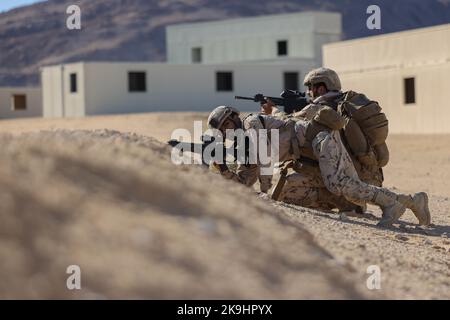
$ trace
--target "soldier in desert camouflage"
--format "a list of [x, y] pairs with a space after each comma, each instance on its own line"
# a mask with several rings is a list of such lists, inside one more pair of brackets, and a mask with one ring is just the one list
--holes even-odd
[[[224, 134], [229, 129], [243, 128], [244, 130], [279, 129], [279, 155], [281, 163], [293, 159], [295, 173], [288, 176], [280, 200], [308, 207], [319, 208], [330, 207], [345, 208], [349, 203], [362, 206], [367, 202], [378, 206], [384, 211], [379, 226], [390, 226], [398, 220], [407, 208], [411, 209], [422, 225], [429, 225], [431, 220], [428, 205], [428, 197], [424, 192], [413, 195], [397, 194], [381, 186], [377, 166], [373, 169], [366, 165], [372, 161], [376, 154], [358, 154], [356, 162], [347, 150], [340, 133], [349, 122], [336, 109], [337, 100], [342, 99], [341, 85], [337, 74], [329, 69], [321, 68], [310, 72], [305, 79], [305, 85], [308, 86], [310, 96], [314, 98], [313, 103], [289, 120], [263, 114], [246, 116], [242, 121], [239, 117], [239, 111], [233, 108], [222, 106], [215, 109], [210, 115], [208, 121], [209, 127], [220, 130]], [[236, 173], [229, 171], [221, 172], [224, 177], [251, 186], [259, 179], [261, 167], [257, 164], [240, 165]], [[261, 192], [267, 192], [271, 188], [270, 179], [262, 179]], [[358, 161], [364, 161], [364, 170], [357, 171]], [[356, 103], [362, 99], [358, 97], [352, 102]], [[361, 176], [365, 177], [366, 182], [362, 181]], [[293, 130], [285, 130], [293, 126]]]

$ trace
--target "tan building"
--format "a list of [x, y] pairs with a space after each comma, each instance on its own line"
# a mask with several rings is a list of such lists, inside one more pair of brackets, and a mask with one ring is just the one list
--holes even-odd
[[41, 73], [41, 79], [43, 94], [43, 116], [47, 118], [70, 117], [79, 117], [104, 114], [119, 114], [162, 111], [208, 111], [219, 105], [232, 105], [248, 111], [256, 110], [258, 106], [250, 101], [235, 100], [234, 95], [253, 96], [258, 93], [263, 93], [269, 96], [278, 96], [285, 88], [300, 89], [302, 79], [307, 71], [317, 66], [313, 61], [309, 60], [304, 62], [253, 64], [192, 64], [138, 63], [114, 63], [110, 62], [74, 63], [62, 65], [43, 67]]
[[235, 95], [253, 96], [258, 93], [263, 93], [269, 96], [278, 96], [283, 89], [302, 90], [302, 79], [308, 71], [321, 65], [321, 49], [323, 44], [338, 41], [341, 37], [341, 15], [337, 13], [303, 12], [297, 13], [246, 18], [171, 26], [167, 27], [167, 41], [168, 63], [129, 62], [83, 62], [43, 67], [41, 71], [41, 80], [43, 96], [43, 117], [78, 117], [102, 114], [148, 112], [159, 111], [209, 111], [218, 105], [233, 105], [248, 111], [257, 110], [257, 105], [248, 101], [234, 100]]
[[336, 12], [322, 12], [306, 11], [287, 14], [266, 15], [255, 17], [248, 17], [196, 23], [180, 24], [168, 26], [166, 30], [167, 56], [168, 63], [176, 63], [183, 64], [196, 63], [215, 64], [245, 62], [277, 61], [290, 60], [312, 60], [317, 65], [322, 65], [322, 48], [323, 44], [341, 40], [342, 29], [341, 14]]
[[324, 45], [323, 52], [324, 66], [335, 69], [341, 77], [344, 90], [352, 90], [362, 92], [372, 99], [380, 102], [390, 120], [390, 129], [392, 133], [450, 133], [450, 24], [353, 40]]
[[20, 118], [27, 117], [42, 117], [42, 93], [40, 88], [30, 87], [0, 87], [0, 119]]

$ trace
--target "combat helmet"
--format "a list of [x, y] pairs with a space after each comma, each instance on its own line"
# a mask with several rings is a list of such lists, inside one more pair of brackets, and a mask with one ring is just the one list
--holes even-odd
[[225, 120], [234, 115], [236, 115], [235, 119], [233, 120], [236, 124], [239, 129], [241, 126], [241, 122], [239, 118], [238, 119], [239, 113], [239, 112], [236, 108], [225, 106], [220, 106], [216, 108], [209, 114], [208, 121], [207, 121], [209, 130], [210, 129], [220, 129], [223, 124]]
[[325, 83], [326, 86], [329, 91], [341, 91], [341, 83], [339, 77], [335, 71], [328, 68], [321, 67], [323, 68], [318, 68], [311, 71], [307, 74], [304, 80], [304, 86], [310, 86], [321, 83]]

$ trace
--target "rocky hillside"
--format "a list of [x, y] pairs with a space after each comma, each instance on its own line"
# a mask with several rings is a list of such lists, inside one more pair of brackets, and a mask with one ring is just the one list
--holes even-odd
[[[337, 11], [343, 13], [344, 38], [348, 39], [445, 23], [450, 22], [450, 0], [398, 0], [394, 1], [382, 0], [253, 0], [229, 0], [225, 1], [201, 0], [69, 0], [49, 0], [31, 6], [19, 8], [0, 14], [0, 85], [36, 85], [39, 81], [38, 70], [41, 65], [82, 60], [143, 61], [163, 61], [165, 57], [165, 26], [172, 24], [247, 16], [293, 12], [307, 10]], [[66, 9], [70, 4], [78, 4], [82, 9], [82, 31], [70, 31], [65, 27]], [[366, 10], [369, 4], [378, 4], [382, 10], [382, 31], [373, 31], [366, 29]]]

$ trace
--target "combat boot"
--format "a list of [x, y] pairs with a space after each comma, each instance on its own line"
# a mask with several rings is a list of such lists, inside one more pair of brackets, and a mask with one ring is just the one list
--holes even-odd
[[404, 205], [404, 206], [412, 211], [418, 220], [420, 225], [427, 226], [431, 224], [431, 215], [429, 209], [428, 202], [428, 197], [426, 193], [422, 192], [414, 194], [414, 196], [408, 195], [398, 194], [398, 201]]
[[389, 227], [394, 223], [398, 221], [398, 220], [403, 214], [407, 210], [403, 204], [396, 200], [396, 195], [390, 196], [382, 192], [378, 191], [373, 200], [374, 204], [378, 205], [383, 211], [382, 218], [377, 225], [383, 227]]

